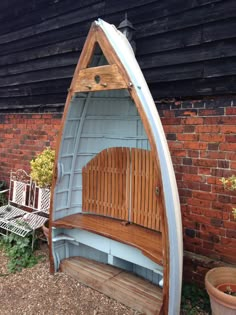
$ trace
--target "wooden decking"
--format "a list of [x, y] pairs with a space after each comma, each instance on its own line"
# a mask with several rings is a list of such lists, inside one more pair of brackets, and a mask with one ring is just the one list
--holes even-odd
[[162, 296], [162, 290], [158, 287], [150, 283], [150, 282], [118, 268], [93, 261], [80, 257], [71, 257], [62, 261], [60, 265], [60, 270], [76, 279], [82, 283], [111, 297], [136, 310], [142, 312], [147, 315], [155, 315], [159, 314], [162, 304], [163, 297]]
[[142, 227], [134, 224], [130, 224], [126, 222], [106, 217], [79, 213], [81, 214], [74, 214], [52, 222], [52, 226], [57, 227], [67, 228], [69, 229], [74, 228], [78, 228], [93, 232], [98, 234], [112, 239], [135, 247], [141, 250], [143, 253], [145, 255], [160, 265], [163, 265], [162, 246], [162, 233]]

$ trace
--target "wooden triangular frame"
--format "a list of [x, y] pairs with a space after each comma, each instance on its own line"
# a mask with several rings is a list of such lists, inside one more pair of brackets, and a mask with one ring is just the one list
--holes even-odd
[[[127, 76], [124, 76], [121, 70], [117, 64], [117, 57], [114, 51], [111, 46], [108, 42], [101, 29], [97, 27], [96, 23], [93, 23], [90, 30], [82, 51], [78, 64], [76, 68], [70, 89], [71, 89], [72, 93], [81, 92], [101, 91], [106, 90], [123, 89], [127, 89], [129, 84], [127, 81]], [[96, 45], [99, 46], [106, 59], [109, 64], [107, 65], [92, 67], [88, 67], [92, 59]]]

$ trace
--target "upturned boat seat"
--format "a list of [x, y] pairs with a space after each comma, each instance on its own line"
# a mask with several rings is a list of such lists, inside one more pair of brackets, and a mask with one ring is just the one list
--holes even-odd
[[[145, 314], [152, 315], [162, 314], [175, 315], [180, 313], [182, 273], [182, 258], [183, 254], [181, 213], [175, 176], [167, 141], [156, 106], [143, 75], [128, 41], [115, 27], [101, 20], [93, 22], [80, 57], [67, 96], [58, 143], [56, 172], [52, 186], [53, 198], [50, 219], [50, 269], [52, 273], [61, 269], [86, 284], [100, 291]], [[143, 298], [144, 292], [148, 291], [148, 286], [133, 278], [133, 274], [155, 285], [157, 289], [150, 294], [149, 299]], [[123, 273], [131, 273], [124, 282]], [[139, 291], [141, 285], [144, 290]], [[149, 310], [147, 304], [152, 305]], [[153, 301], [152, 296], [158, 300]]]
[[95, 215], [85, 214], [74, 214], [55, 221], [51, 225], [58, 228], [72, 229], [77, 228], [81, 229], [101, 235], [126, 244], [130, 245], [139, 249], [148, 257], [158, 264], [163, 266], [162, 245], [162, 236], [161, 232], [154, 231], [135, 224], [130, 224], [127, 222], [115, 219]]

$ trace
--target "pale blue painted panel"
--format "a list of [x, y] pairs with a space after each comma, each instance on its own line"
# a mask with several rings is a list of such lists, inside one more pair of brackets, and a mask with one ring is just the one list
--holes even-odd
[[126, 98], [126, 97], [130, 99], [130, 95], [128, 91], [128, 90], [123, 89], [121, 90], [109, 90], [93, 92], [92, 97], [95, 98], [100, 98], [98, 97], [104, 98], [102, 97], [111, 98], [120, 98], [122, 97]]
[[111, 99], [113, 100], [109, 100], [109, 98], [100, 100], [99, 101], [96, 97], [96, 100], [91, 99], [90, 105], [88, 109], [87, 115], [95, 115], [114, 116], [125, 115], [132, 116], [136, 116], [137, 112], [136, 108], [131, 100], [127, 99], [128, 100], [121, 100], [117, 98], [117, 100]]
[[89, 154], [87, 155], [77, 155], [76, 160], [75, 167], [75, 171], [77, 170], [81, 170], [94, 156], [94, 154]]
[[77, 119], [81, 117], [84, 104], [87, 98], [81, 99], [81, 94], [80, 94], [78, 99], [75, 95], [75, 97], [72, 101], [70, 107], [68, 116], [67, 120], [71, 118], [73, 119]]
[[157, 285], [159, 285], [159, 281], [162, 279], [162, 275], [158, 274], [157, 274], [151, 270], [148, 269], [134, 264], [133, 267], [133, 272], [139, 276], [148, 280], [153, 283]]
[[70, 137], [75, 138], [75, 136], [76, 136], [80, 121], [77, 119], [75, 120], [71, 120], [67, 121], [64, 131], [64, 138], [68, 138]]
[[130, 140], [116, 139], [103, 139], [105, 138], [99, 139], [87, 139], [81, 138], [79, 149], [80, 152], [87, 153], [91, 152], [92, 149], [93, 151], [94, 152], [98, 153], [101, 151], [107, 148], [114, 147], [136, 147], [136, 140], [134, 139]]
[[125, 260], [115, 257], [113, 257], [113, 261], [112, 265], [125, 270], [128, 271], [132, 272], [133, 270], [133, 264]]
[[63, 166], [63, 172], [66, 173], [71, 171], [72, 161], [72, 156], [67, 156], [69, 157], [65, 157], [61, 158], [61, 162]]
[[72, 175], [68, 174], [65, 174], [65, 175], [61, 177], [60, 181], [57, 183], [56, 190], [57, 193], [69, 188], [69, 184], [70, 176]]
[[74, 153], [75, 139], [64, 139], [62, 143], [61, 149], [62, 155], [68, 154], [72, 154]]
[[80, 189], [76, 190], [73, 190], [71, 196], [71, 207], [76, 206], [74, 205], [82, 204], [82, 190]]
[[57, 193], [54, 202], [55, 211], [60, 210], [66, 207], [67, 206], [66, 202], [67, 200], [68, 192], [63, 192], [65, 193]]
[[111, 240], [111, 252], [110, 252], [112, 255], [136, 264], [143, 267], [153, 270], [160, 271], [158, 272], [162, 273], [163, 269], [162, 267], [155, 263], [147, 257], [143, 255], [141, 251], [138, 249], [125, 244], [121, 243]]
[[90, 247], [83, 244], [81, 244], [78, 246], [77, 246], [72, 243], [70, 243], [69, 246], [69, 250], [70, 256], [76, 256], [83, 257], [88, 259], [95, 260], [102, 263], [106, 264], [108, 259], [108, 254]]
[[86, 120], [84, 124], [82, 135], [84, 136], [89, 135], [98, 135], [103, 136], [101, 135], [113, 136], [118, 135], [116, 136], [122, 137], [133, 136], [133, 137], [137, 136], [136, 127], [137, 122], [135, 120], [131, 121], [125, 120], [107, 120], [105, 124], [103, 119], [95, 120], [90, 119], [92, 120]]
[[73, 207], [71, 206], [68, 210], [68, 214], [66, 215], [70, 215], [80, 213], [82, 212], [82, 202], [81, 204], [73, 205]]
[[78, 229], [74, 229], [66, 232], [68, 234], [74, 238], [79, 242], [86, 245], [106, 253], [108, 254], [110, 251], [110, 239], [104, 237], [87, 231]]
[[74, 172], [73, 183], [73, 188], [78, 187], [82, 187], [82, 173], [80, 172], [75, 174]]

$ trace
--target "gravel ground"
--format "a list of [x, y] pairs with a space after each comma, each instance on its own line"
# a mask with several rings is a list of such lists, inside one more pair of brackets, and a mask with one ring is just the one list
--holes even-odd
[[[40, 254], [44, 254], [45, 258], [33, 268], [24, 269], [22, 272], [0, 277], [0, 315], [7, 315], [11, 314], [18, 315], [63, 315], [136, 315], [141, 314], [111, 299], [104, 295], [81, 284], [77, 281], [62, 273], [57, 273], [53, 276], [49, 274], [49, 264], [47, 256], [47, 246], [40, 250]], [[7, 274], [7, 259], [0, 250], [0, 274]]]
[[[137, 312], [110, 298], [90, 288], [83, 285], [77, 281], [63, 273], [56, 273], [54, 276], [49, 274], [48, 248], [45, 243], [37, 253], [45, 257], [38, 264], [31, 268], [25, 269], [17, 273], [4, 276], [7, 272], [7, 259], [0, 249], [0, 315], [65, 315], [141, 315], [141, 313]], [[199, 307], [199, 311], [190, 314], [206, 315], [209, 313], [202, 311]], [[189, 311], [182, 311], [181, 315], [188, 315]]]

